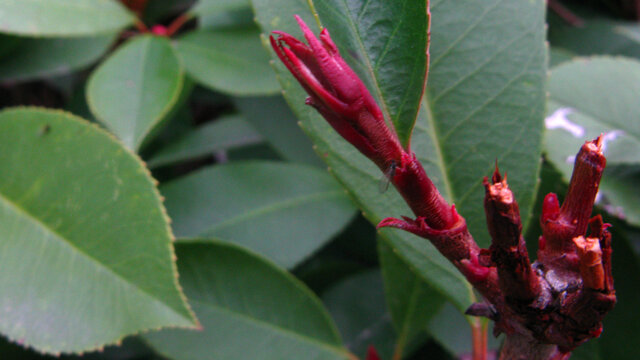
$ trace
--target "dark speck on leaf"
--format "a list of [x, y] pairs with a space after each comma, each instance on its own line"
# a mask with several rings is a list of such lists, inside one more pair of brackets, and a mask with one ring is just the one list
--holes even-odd
[[43, 136], [48, 134], [51, 130], [51, 128], [50, 124], [46, 124], [41, 127], [40, 126], [39, 132], [39, 136]]
[[348, 54], [355, 60], [359, 61], [360, 59], [360, 57], [358, 53], [354, 50], [349, 49], [348, 51], [347, 49]]

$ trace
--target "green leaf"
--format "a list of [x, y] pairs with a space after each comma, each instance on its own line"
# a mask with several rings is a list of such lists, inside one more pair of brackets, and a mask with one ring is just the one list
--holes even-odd
[[299, 281], [283, 270], [255, 254], [236, 246], [211, 239], [178, 244], [176, 248], [182, 285], [203, 325], [203, 331], [166, 330], [145, 335], [145, 339], [164, 356], [178, 360], [273, 359], [350, 359], [350, 355], [343, 346], [334, 324], [318, 299]]
[[324, 167], [323, 163], [312, 149], [313, 145], [310, 139], [304, 133], [301, 129], [295, 116], [287, 105], [282, 96], [263, 97], [237, 97], [233, 99], [239, 110], [244, 114], [246, 118], [265, 138], [284, 159], [291, 161]]
[[387, 239], [378, 239], [378, 250], [385, 287], [386, 299], [396, 331], [398, 335], [395, 350], [395, 358], [400, 358], [407, 353], [407, 345], [419, 335], [423, 333], [430, 319], [435, 316], [445, 303], [445, 299], [431, 287], [408, 266], [401, 257], [396, 254]]
[[573, 60], [576, 55], [567, 50], [560, 48], [555, 47], [551, 47], [549, 54], [549, 67], [554, 67], [566, 62]]
[[0, 59], [0, 81], [25, 81], [55, 75], [61, 75], [83, 68], [96, 61], [110, 47], [114, 40], [115, 35], [108, 35], [98, 37], [65, 39], [67, 38], [54, 39], [28, 38], [14, 37], [20, 40], [19, 45], [11, 51], [11, 55]]
[[[438, 187], [466, 218], [470, 229], [482, 247], [489, 243], [484, 217], [482, 177], [491, 173], [497, 157], [503, 170], [508, 170], [510, 183], [517, 196], [524, 221], [529, 218], [536, 187], [545, 97], [546, 61], [544, 39], [544, 1], [501, 0], [488, 2], [444, 0], [432, 2], [431, 54], [432, 60], [427, 91], [412, 138], [412, 147]], [[305, 92], [278, 62], [276, 67], [288, 101], [325, 160], [343, 185], [348, 188], [371, 222], [378, 223], [383, 217], [409, 215], [410, 211], [399, 195], [392, 190], [380, 195], [378, 190], [379, 170], [342, 139], [311, 109], [304, 105]], [[464, 311], [471, 302], [469, 286], [457, 270], [426, 241], [398, 230], [383, 230], [382, 234], [390, 240], [392, 246], [417, 274], [455, 303], [459, 310]], [[270, 31], [278, 30], [300, 34], [292, 14], [300, 14], [309, 25], [315, 23], [307, 2], [292, 0], [253, 0], [257, 20], [267, 36]], [[347, 34], [338, 34], [347, 24], [334, 29], [325, 24], [336, 38], [337, 47], [349, 49], [342, 41]], [[330, 18], [332, 26], [345, 17]], [[389, 34], [378, 34], [387, 39]]]
[[547, 123], [546, 146], [550, 158], [559, 169], [570, 174], [573, 162], [566, 161], [568, 156], [575, 155], [584, 141], [605, 133], [605, 152], [608, 164], [640, 164], [640, 121], [637, 121], [640, 108], [640, 62], [631, 59], [600, 57], [594, 57], [586, 59], [579, 59], [562, 65], [553, 69], [549, 82], [550, 100]]
[[431, 2], [433, 15], [431, 45], [432, 58], [425, 107], [427, 122], [422, 128], [429, 136], [420, 137], [437, 150], [420, 152], [416, 139], [416, 153], [424, 154], [423, 163], [437, 162], [437, 166], [427, 165], [427, 173], [440, 175], [445, 185], [440, 186], [466, 219], [470, 230], [479, 244], [484, 247], [490, 243], [484, 215], [482, 177], [491, 174], [497, 159], [501, 170], [508, 172], [510, 185], [516, 196], [525, 228], [530, 218], [537, 185], [542, 143], [542, 135], [546, 95], [547, 64], [545, 40], [544, 1], [501, 0], [488, 2], [444, 0]]
[[178, 286], [171, 242], [172, 236], [154, 181], [138, 159], [104, 131], [67, 113], [31, 108], [22, 108], [0, 112], [0, 170], [5, 176], [0, 177], [0, 248], [0, 259], [3, 269], [0, 273], [0, 332], [12, 340], [48, 353], [84, 352], [118, 341], [127, 335], [162, 326], [193, 326], [194, 319]]
[[456, 358], [466, 353], [470, 353], [472, 344], [471, 333], [471, 329], [467, 320], [464, 316], [457, 311], [453, 306], [446, 304], [434, 318], [433, 318], [427, 326], [427, 328], [432, 335], [434, 339], [450, 353]]
[[269, 64], [269, 57], [260, 43], [258, 30], [251, 28], [229, 29], [216, 31], [196, 30], [177, 40], [176, 49], [182, 59], [186, 69], [196, 82], [215, 90], [234, 95], [243, 96], [273, 94], [279, 90], [279, 86]]
[[118, 1], [112, 0], [22, 0], [18, 1], [4, 0], [0, 2], [0, 32], [25, 35], [58, 37], [67, 36], [89, 36], [116, 32], [132, 24], [136, 18]]
[[212, 154], [215, 152], [244, 146], [262, 141], [262, 137], [246, 121], [243, 117], [236, 115], [230, 115], [198, 127], [167, 145], [155, 154], [148, 162], [149, 167], [159, 167]]
[[[427, 329], [434, 339], [455, 358], [464, 358], [472, 352], [472, 338], [471, 329], [469, 322], [469, 318], [459, 313], [454, 307], [449, 304], [445, 304], [438, 313], [431, 320], [427, 326]], [[488, 335], [488, 350], [498, 350], [503, 339]], [[473, 318], [472, 321], [489, 321], [485, 319]], [[492, 334], [492, 324], [491, 322], [487, 333]]]
[[617, 32], [638, 44], [640, 48], [640, 26], [635, 22], [629, 22], [625, 24], [617, 26], [616, 29]]
[[198, 17], [198, 24], [200, 28], [208, 29], [228, 27], [243, 27], [253, 25], [253, 12], [251, 8], [251, 4], [249, 0], [200, 0], [193, 8], [190, 13]]
[[236, 10], [244, 8], [250, 5], [250, 0], [199, 0], [193, 8], [189, 12], [194, 15], [199, 16], [205, 16], [227, 11], [232, 10]]
[[327, 27], [335, 42], [341, 45], [341, 53], [350, 64], [366, 82], [381, 106], [385, 118], [391, 121], [403, 146], [408, 147], [416, 120], [426, 80], [428, 59], [427, 55], [428, 45], [429, 18], [427, 12], [428, 1], [404, 0], [389, 1], [385, 0], [359, 0], [353, 1], [335, 0], [317, 1], [315, 6], [323, 22], [323, 26]]
[[243, 27], [253, 25], [253, 13], [251, 8], [251, 4], [249, 0], [201, 0], [191, 9], [190, 14], [198, 17], [198, 27], [208, 29], [228, 27]]
[[310, 166], [264, 161], [251, 161], [210, 167], [166, 184], [160, 190], [166, 197], [166, 205], [174, 226], [174, 230], [179, 237], [213, 236], [245, 246], [273, 260], [282, 266], [291, 267], [299, 263], [327, 242], [351, 221], [355, 210], [348, 197], [340, 187], [326, 172]]
[[205, 29], [214, 29], [234, 27], [242, 27], [255, 26], [253, 12], [250, 5], [247, 3], [245, 7], [218, 12], [210, 15], [200, 17], [198, 21], [199, 27]]
[[605, 170], [599, 191], [599, 196], [597, 204], [601, 206], [612, 215], [624, 220], [633, 225], [640, 226], [640, 194], [638, 191], [638, 185], [640, 182], [640, 169], [636, 166], [632, 167], [620, 166], [610, 166]]
[[182, 67], [168, 39], [149, 35], [136, 37], [120, 48], [94, 71], [89, 80], [87, 87], [87, 100], [92, 112], [102, 122], [130, 149], [138, 151], [150, 132], [165, 118], [179, 99], [184, 80]]
[[390, 360], [393, 353], [395, 335], [392, 323], [384, 302], [384, 292], [381, 274], [378, 270], [368, 270], [349, 277], [337, 283], [323, 294], [323, 301], [334, 319], [343, 336], [346, 345], [355, 355], [364, 359], [370, 345], [374, 346], [382, 358]]

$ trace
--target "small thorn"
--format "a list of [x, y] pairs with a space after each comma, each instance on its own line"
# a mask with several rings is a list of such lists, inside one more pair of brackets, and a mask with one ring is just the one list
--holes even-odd
[[496, 157], [495, 162], [495, 168], [494, 172], [492, 176], [492, 183], [494, 184], [498, 183], [502, 181], [502, 176], [501, 176], [498, 164], [498, 161]]
[[602, 133], [595, 139], [595, 143], [598, 151], [599, 153], [600, 151], [601, 153], [604, 140], [604, 133]]

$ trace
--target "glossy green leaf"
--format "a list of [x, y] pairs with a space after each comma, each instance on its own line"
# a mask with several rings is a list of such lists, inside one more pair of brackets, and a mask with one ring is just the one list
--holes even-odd
[[292, 359], [324, 359], [328, 360], [349, 359], [349, 354], [343, 346], [334, 324], [318, 299], [300, 282], [283, 270], [257, 255], [234, 245], [206, 238], [204, 242], [197, 240], [178, 244], [176, 248], [182, 285], [202, 323], [203, 331], [168, 330], [144, 335], [145, 339], [161, 354], [171, 359], [181, 360]]
[[190, 13], [198, 17], [198, 24], [200, 28], [208, 29], [228, 27], [246, 27], [254, 24], [250, 0], [199, 0]]
[[198, 127], [177, 139], [172, 143], [165, 146], [148, 161], [148, 165], [152, 168], [201, 157], [212, 154], [217, 151], [221, 151], [256, 143], [261, 142], [262, 138], [243, 117], [236, 115], [230, 115]]
[[0, 264], [0, 332], [8, 338], [47, 353], [78, 352], [99, 348], [136, 332], [164, 326], [193, 326], [194, 320], [178, 287], [171, 242], [172, 236], [154, 181], [138, 159], [104, 131], [67, 113], [33, 108], [22, 108], [0, 112], [0, 171], [5, 175], [0, 178], [0, 244]]
[[184, 81], [182, 67], [168, 39], [149, 35], [135, 38], [120, 48], [94, 71], [89, 80], [87, 87], [87, 101], [94, 115], [131, 149], [137, 151], [147, 138], [148, 134], [163, 120], [177, 102], [180, 96]]
[[640, 182], [640, 169], [636, 166], [632, 167], [620, 166], [608, 166], [604, 174], [599, 191], [598, 200], [597, 204], [601, 206], [612, 215], [624, 220], [633, 225], [640, 226], [640, 194], [638, 191], [638, 185]]
[[488, 246], [489, 240], [484, 212], [482, 178], [491, 174], [497, 159], [502, 171], [508, 172], [510, 185], [517, 199], [525, 228], [529, 220], [537, 185], [540, 162], [546, 91], [547, 65], [544, 23], [545, 2], [540, 0], [527, 1], [503, 0], [488, 2], [444, 0], [431, 2], [433, 17], [431, 33], [431, 66], [424, 110], [428, 112], [426, 126], [421, 128], [431, 137], [420, 137], [440, 151], [420, 151], [416, 140], [416, 153], [425, 155], [423, 163], [436, 162], [427, 166], [428, 174], [438, 174], [436, 168], [443, 169], [442, 179], [445, 185], [440, 186], [466, 219], [471, 232], [481, 246]]
[[550, 99], [549, 114], [546, 124], [548, 131], [546, 137], [546, 146], [550, 158], [559, 169], [566, 173], [570, 173], [573, 161], [567, 161], [567, 157], [575, 154], [585, 140], [594, 138], [604, 132], [604, 150], [608, 164], [640, 164], [640, 121], [637, 122], [640, 106], [640, 61], [620, 58], [594, 57], [586, 59], [579, 59], [553, 69], [549, 82]]
[[62, 75], [87, 66], [97, 60], [101, 55], [105, 53], [114, 40], [114, 34], [99, 37], [47, 39], [37, 38], [27, 38], [15, 37], [21, 41], [18, 46], [12, 49], [11, 55], [0, 59], [0, 81], [25, 81], [55, 75]]
[[[534, 196], [539, 166], [540, 146], [545, 95], [546, 61], [544, 39], [544, 1], [503, 0], [488, 2], [443, 0], [432, 2], [431, 63], [427, 92], [412, 138], [412, 147], [443, 194], [455, 203], [458, 209], [466, 218], [471, 231], [482, 246], [488, 245], [483, 205], [482, 177], [490, 173], [497, 157], [503, 170], [508, 170], [510, 183], [516, 194], [524, 220], [528, 219]], [[395, 191], [391, 190], [381, 195], [378, 190], [379, 170], [343, 140], [311, 109], [304, 105], [305, 93], [279, 62], [276, 67], [288, 101], [322, 155], [338, 178], [351, 192], [370, 220], [375, 223], [388, 216], [411, 215], [410, 211]], [[382, 230], [393, 247], [415, 272], [453, 301], [461, 311], [471, 303], [469, 286], [460, 274], [427, 241], [397, 230]], [[300, 35], [292, 14], [300, 14], [308, 24], [316, 24], [306, 0], [253, 0], [257, 18], [266, 35], [274, 29]], [[345, 37], [354, 35], [342, 16], [324, 16], [319, 6], [320, 18], [332, 34], [339, 48], [350, 49]], [[379, 33], [382, 38], [389, 38], [389, 34]]]
[[407, 265], [402, 258], [398, 256], [386, 239], [378, 239], [378, 250], [385, 287], [386, 299], [397, 334], [397, 340], [394, 352], [397, 359], [407, 352], [406, 346], [419, 335], [424, 332], [429, 320], [438, 313], [447, 300], [432, 288]]
[[463, 315], [456, 311], [454, 307], [448, 304], [446, 304], [434, 318], [433, 318], [427, 326], [428, 329], [436, 341], [450, 353], [456, 357], [458, 357], [466, 353], [470, 353], [472, 344], [471, 333], [471, 329], [468, 322]]
[[304, 133], [298, 124], [298, 120], [287, 105], [282, 96], [266, 96], [264, 97], [249, 97], [233, 98], [234, 102], [250, 123], [263, 135], [270, 145], [286, 160], [324, 167], [323, 162], [313, 150], [311, 141]]
[[200, 84], [225, 93], [242, 96], [272, 94], [279, 90], [279, 86], [269, 64], [269, 57], [260, 43], [259, 33], [254, 27], [213, 31], [200, 30], [191, 32], [178, 40], [176, 44], [176, 49], [182, 59], [188, 73]]
[[[445, 304], [435, 316], [431, 320], [426, 327], [434, 339], [456, 359], [465, 358], [471, 354], [473, 341], [472, 340], [471, 328], [469, 325], [469, 318], [459, 313], [454, 307], [449, 304]], [[503, 339], [493, 337], [490, 325], [488, 333], [488, 350], [497, 352]], [[473, 321], [489, 321], [478, 318], [472, 318]]]
[[193, 14], [199, 16], [204, 16], [226, 11], [240, 9], [245, 7], [250, 6], [250, 0], [198, 0], [197, 4], [189, 11]]
[[426, 79], [429, 20], [427, 12], [427, 1], [405, 0], [388, 1], [384, 0], [360, 0], [347, 2], [342, 0], [316, 1], [315, 6], [323, 22], [323, 26], [328, 28], [333, 39], [340, 45], [344, 57], [366, 82], [373, 95], [377, 98], [386, 119], [391, 121], [402, 144], [408, 146], [418, 113]]
[[549, 54], [549, 67], [551, 68], [572, 60], [576, 55], [571, 52], [561, 48], [551, 47]]
[[246, 3], [246, 6], [238, 8], [234, 8], [209, 15], [200, 17], [198, 21], [199, 27], [205, 29], [217, 29], [233, 27], [244, 27], [255, 26], [253, 12], [250, 5]]
[[0, 4], [0, 32], [26, 35], [43, 36], [88, 36], [115, 32], [132, 24], [135, 18], [119, 1], [111, 0], [1, 0]]
[[391, 319], [385, 305], [384, 291], [380, 270], [370, 270], [355, 274], [337, 283], [326, 291], [322, 298], [343, 336], [346, 346], [359, 358], [364, 359], [370, 345], [374, 345], [378, 353], [383, 359], [391, 359], [393, 354], [395, 335]]
[[640, 46], [640, 25], [634, 22], [630, 22], [624, 25], [620, 25], [615, 29], [618, 33], [626, 37], [636, 43]]
[[173, 223], [174, 230], [179, 237], [213, 236], [245, 246], [266, 256], [282, 266], [291, 267], [297, 264], [322, 246], [350, 222], [355, 212], [350, 200], [342, 189], [325, 171], [310, 166], [264, 161], [254, 161], [210, 167], [161, 186], [161, 191], [166, 198], [166, 206]]

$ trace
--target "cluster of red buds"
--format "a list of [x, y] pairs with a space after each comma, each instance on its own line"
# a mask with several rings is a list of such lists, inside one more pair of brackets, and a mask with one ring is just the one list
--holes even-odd
[[[318, 39], [300, 18], [296, 17], [308, 44], [277, 30], [270, 39], [274, 51], [310, 96], [305, 102], [315, 108], [336, 131], [385, 172], [392, 168], [390, 180], [414, 213], [415, 218], [386, 218], [377, 226], [403, 229], [431, 241], [442, 254], [456, 266], [467, 279], [484, 296], [484, 302], [471, 305], [467, 314], [488, 317], [496, 322], [496, 333], [503, 332], [507, 335], [500, 359], [565, 359], [576, 346], [600, 334], [604, 315], [612, 308], [616, 301], [611, 272], [611, 236], [600, 216], [590, 217], [605, 163], [600, 139], [585, 143], [578, 154], [568, 193], [561, 207], [555, 194], [546, 195], [541, 221], [543, 233], [539, 241], [538, 260], [532, 264], [526, 249], [518, 206], [507, 182], [497, 168], [490, 181], [485, 177], [485, 211], [492, 244], [489, 249], [480, 249], [468, 230], [464, 219], [440, 194], [411, 150], [402, 147], [395, 132], [388, 126], [378, 105], [364, 84], [341, 57], [327, 30], [323, 28]], [[591, 234], [585, 238], [588, 226]]]

